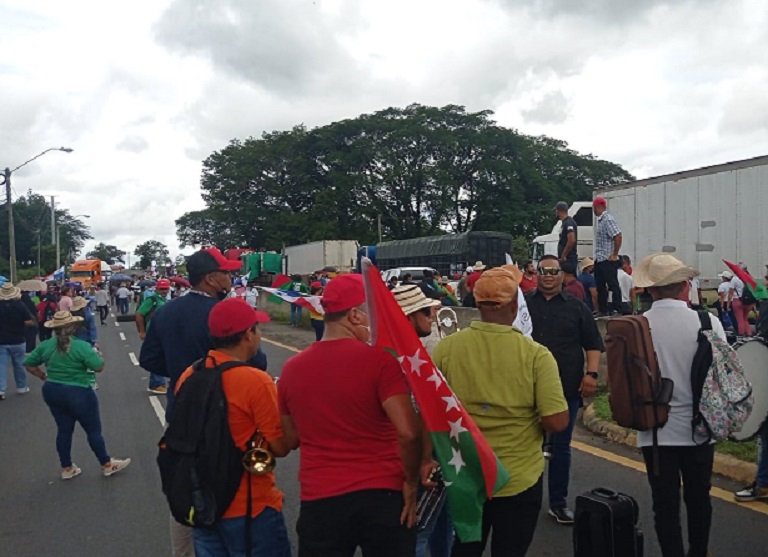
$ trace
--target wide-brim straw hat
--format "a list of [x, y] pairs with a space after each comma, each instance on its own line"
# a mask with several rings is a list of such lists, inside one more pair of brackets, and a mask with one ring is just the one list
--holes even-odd
[[72, 306], [71, 307], [71, 311], [78, 311], [84, 308], [88, 305], [88, 300], [81, 296], [76, 296], [78, 297], [73, 298]]
[[437, 307], [442, 305], [440, 301], [435, 299], [431, 299], [426, 296], [419, 286], [415, 285], [402, 285], [393, 289], [392, 292], [398, 304], [405, 314], [408, 315], [425, 308]]
[[53, 319], [45, 322], [44, 325], [47, 328], [54, 328], [52, 329], [63, 327], [70, 324], [78, 323], [83, 321], [83, 317], [72, 316], [70, 312], [66, 311], [59, 311], [54, 314]]
[[486, 265], [481, 262], [483, 261], [477, 260], [473, 266], [473, 270], [476, 271], [482, 271], [486, 269]]
[[671, 285], [689, 280], [699, 274], [697, 270], [687, 265], [677, 258], [667, 253], [658, 253], [647, 256], [635, 267], [632, 277], [634, 286], [639, 288], [656, 287]]
[[581, 263], [581, 268], [584, 269], [591, 266], [594, 266], [594, 262], [593, 258], [585, 257], [581, 260], [580, 265]]
[[0, 300], [15, 300], [20, 298], [21, 294], [21, 290], [10, 283], [6, 282], [0, 289]]

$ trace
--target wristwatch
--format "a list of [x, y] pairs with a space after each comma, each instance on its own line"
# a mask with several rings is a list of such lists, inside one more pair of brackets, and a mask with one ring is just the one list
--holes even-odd
[[597, 371], [588, 371], [584, 374], [587, 376], [589, 376], [594, 379], [597, 380], [599, 376]]

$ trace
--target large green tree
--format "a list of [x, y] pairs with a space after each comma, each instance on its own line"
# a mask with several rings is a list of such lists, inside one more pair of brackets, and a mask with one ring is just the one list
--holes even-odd
[[170, 263], [168, 247], [164, 244], [156, 240], [149, 240], [135, 247], [134, 254], [139, 257], [138, 267], [142, 269], [149, 269], [154, 261], [158, 267], [166, 265]]
[[593, 187], [629, 181], [633, 177], [618, 165], [575, 152], [564, 142], [553, 138], [527, 136], [494, 123], [491, 111], [468, 112], [461, 106], [430, 107], [416, 104], [403, 108], [391, 108], [309, 130], [301, 125], [286, 131], [266, 133], [260, 138], [236, 139], [204, 160], [201, 187], [207, 209], [186, 214], [177, 220], [177, 233], [182, 246], [214, 245], [220, 248], [245, 247], [273, 249], [320, 239], [355, 239], [363, 243], [376, 243], [380, 221], [384, 240], [475, 230], [497, 230], [529, 239], [552, 228], [552, 207], [557, 200], [575, 201], [591, 198]]
[[111, 265], [113, 265], [119, 262], [124, 264], [126, 253], [113, 245], [108, 245], [102, 242], [96, 245], [93, 250], [86, 254], [86, 258], [99, 259], [106, 262]]
[[[44, 276], [55, 270], [56, 255], [55, 242], [51, 242], [51, 209], [45, 198], [30, 191], [13, 201], [15, 243], [18, 269], [40, 270]], [[57, 208], [55, 217], [60, 239], [60, 259], [62, 264], [74, 262], [84, 245], [85, 241], [92, 238], [88, 226], [81, 220], [70, 215], [68, 210]], [[5, 206], [0, 212], [0, 272], [7, 275], [9, 268], [9, 252], [8, 213]]]

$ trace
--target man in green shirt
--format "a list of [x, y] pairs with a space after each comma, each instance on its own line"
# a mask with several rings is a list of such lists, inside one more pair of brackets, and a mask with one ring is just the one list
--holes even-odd
[[493, 555], [524, 556], [532, 540], [542, 502], [544, 461], [542, 447], [545, 432], [561, 431], [567, 427], [569, 415], [555, 359], [545, 347], [524, 336], [521, 331], [512, 326], [518, 309], [517, 293], [521, 274], [517, 267], [507, 266], [485, 271], [475, 284], [473, 291], [481, 318], [465, 329], [440, 341], [431, 357], [512, 478], [485, 504], [483, 514], [483, 534], [481, 542], [465, 543], [458, 540], [453, 549], [453, 557], [481, 557], [492, 527], [493, 531]]
[[[170, 289], [170, 281], [166, 279], [161, 279], [157, 281], [155, 292], [144, 300], [138, 308], [135, 315], [135, 320], [138, 333], [142, 341], [144, 340], [153, 315], [167, 300], [167, 296]], [[165, 377], [150, 372], [148, 392], [155, 394], [167, 394], [167, 386], [165, 382]]]

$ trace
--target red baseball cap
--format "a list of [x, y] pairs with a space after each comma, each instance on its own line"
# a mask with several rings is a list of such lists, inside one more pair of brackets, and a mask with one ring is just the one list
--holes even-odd
[[158, 280], [156, 285], [156, 289], [170, 289], [170, 281], [167, 279], [161, 279], [159, 280]]
[[322, 288], [322, 283], [318, 281], [315, 281], [310, 284], [310, 288]]
[[348, 274], [339, 276], [330, 281], [326, 286], [322, 296], [321, 303], [326, 313], [335, 313], [344, 311], [360, 305], [365, 302], [366, 298], [365, 290], [362, 275], [358, 274]]
[[593, 207], [596, 206], [607, 206], [607, 201], [604, 197], [598, 196], [593, 201]]
[[265, 312], [254, 310], [250, 305], [240, 298], [231, 298], [216, 304], [209, 314], [208, 322], [210, 334], [215, 337], [227, 337], [245, 331], [251, 327], [256, 323], [265, 323], [270, 321], [269, 317]]
[[187, 269], [190, 275], [202, 275], [216, 271], [234, 271], [239, 270], [242, 266], [241, 261], [228, 259], [216, 248], [206, 248], [191, 255], [187, 261]]

